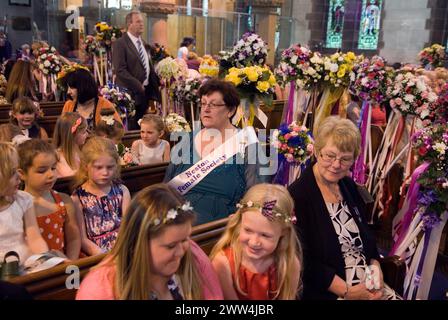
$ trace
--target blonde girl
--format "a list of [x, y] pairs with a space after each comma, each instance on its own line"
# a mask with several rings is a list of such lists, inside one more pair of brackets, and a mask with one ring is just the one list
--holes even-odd
[[38, 104], [29, 98], [23, 96], [15, 99], [12, 103], [12, 107], [10, 119], [11, 124], [18, 126], [20, 128], [23, 135], [30, 138], [37, 138], [46, 140], [48, 139], [48, 135], [46, 131], [37, 124], [37, 118], [40, 114], [40, 109]]
[[100, 265], [89, 273], [83, 281], [77, 293], [77, 299], [93, 299], [146, 300], [150, 299], [167, 300], [182, 300], [213, 299], [222, 300], [223, 296], [217, 277], [208, 258], [198, 245], [189, 239], [191, 233], [194, 216], [193, 209], [175, 190], [164, 184], [156, 184], [143, 189], [132, 201], [128, 211], [123, 220], [115, 247], [106, 257]]
[[155, 163], [168, 162], [170, 161], [170, 146], [168, 142], [162, 139], [165, 133], [165, 126], [162, 118], [158, 115], [146, 114], [140, 121], [140, 131], [141, 139], [136, 141], [132, 145], [131, 150], [134, 157], [140, 165], [151, 164]]
[[57, 156], [55, 148], [47, 142], [37, 139], [33, 139], [22, 143], [18, 148], [19, 160], [19, 171], [21, 178], [25, 183], [25, 191], [32, 195], [34, 199], [34, 207], [40, 231], [50, 250], [57, 250], [65, 254], [71, 261], [79, 258], [81, 243], [79, 230], [76, 219], [76, 215], [73, 202], [68, 195], [52, 190], [57, 178], [56, 172]]
[[88, 135], [87, 128], [87, 123], [84, 118], [77, 113], [71, 112], [67, 112], [60, 116], [56, 123], [53, 139], [53, 144], [57, 151], [59, 159], [56, 169], [58, 177], [74, 176], [79, 167], [81, 151], [80, 151], [86, 140]]
[[72, 199], [77, 210], [78, 224], [80, 226], [82, 251], [89, 255], [94, 255], [110, 251], [115, 243], [122, 218], [122, 214], [126, 211], [130, 201], [130, 194], [128, 188], [119, 182], [120, 172], [119, 157], [114, 144], [111, 140], [100, 137], [91, 137], [84, 146], [82, 151], [80, 167], [75, 177], [75, 189], [72, 195]]
[[40, 234], [35, 214], [32, 196], [26, 192], [18, 190], [20, 182], [18, 171], [18, 154], [12, 144], [4, 142], [0, 142], [0, 173], [0, 261], [3, 261], [4, 255], [10, 251], [16, 251], [22, 263], [32, 254], [42, 253], [48, 251], [48, 247]]
[[238, 299], [246, 300], [297, 299], [300, 287], [301, 260], [302, 252], [294, 227], [295, 219], [293, 212], [293, 201], [284, 187], [279, 185], [259, 184], [249, 189], [238, 206], [238, 211], [230, 217], [225, 233], [213, 249], [211, 255], [212, 263], [219, 277], [225, 298], [233, 300]]

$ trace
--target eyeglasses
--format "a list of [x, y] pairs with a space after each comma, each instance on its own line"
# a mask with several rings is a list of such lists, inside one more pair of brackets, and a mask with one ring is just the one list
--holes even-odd
[[209, 103], [201, 102], [200, 107], [201, 109], [205, 109], [207, 106], [211, 109], [218, 109], [216, 108], [220, 107], [227, 105], [225, 103], [223, 104], [218, 104], [211, 102]]
[[323, 161], [326, 162], [330, 163], [334, 163], [334, 161], [339, 160], [341, 165], [342, 166], [347, 167], [353, 164], [354, 160], [353, 158], [343, 157], [341, 157], [339, 158], [334, 155], [325, 153], [320, 153], [320, 155]]

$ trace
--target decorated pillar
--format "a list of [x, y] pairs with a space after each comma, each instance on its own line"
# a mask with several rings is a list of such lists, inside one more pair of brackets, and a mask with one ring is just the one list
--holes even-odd
[[252, 5], [253, 13], [255, 16], [255, 30], [263, 39], [267, 43], [269, 48], [269, 52], [267, 60], [267, 63], [273, 65], [275, 58], [275, 34], [277, 29], [278, 17], [278, 8], [282, 7], [284, 0], [254, 0]]
[[175, 10], [175, 0], [161, 0], [157, 1], [141, 1], [140, 5], [140, 9], [143, 13], [147, 15], [148, 20], [149, 38], [150, 43], [159, 43], [160, 45], [167, 46], [168, 44], [168, 15], [173, 14]]

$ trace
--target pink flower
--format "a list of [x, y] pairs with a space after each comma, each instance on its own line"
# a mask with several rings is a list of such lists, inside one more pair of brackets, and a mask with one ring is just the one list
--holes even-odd
[[284, 136], [285, 140], [289, 140], [291, 138], [291, 134], [289, 133], [288, 133]]
[[297, 126], [293, 128], [293, 131], [296, 132], [300, 132], [300, 127]]
[[285, 151], [289, 149], [288, 148], [287, 144], [282, 144], [281, 146], [281, 150]]
[[395, 102], [398, 106], [402, 105], [403, 102], [401, 98], [397, 98], [396, 97]]

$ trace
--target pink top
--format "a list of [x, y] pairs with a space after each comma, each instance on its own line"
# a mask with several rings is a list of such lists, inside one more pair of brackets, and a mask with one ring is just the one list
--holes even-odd
[[[116, 300], [113, 290], [115, 267], [103, 265], [88, 273], [88, 275], [84, 278], [76, 295], [76, 300]], [[220, 283], [208, 257], [196, 243], [190, 240], [190, 248], [198, 267], [198, 273], [202, 276], [203, 284], [203, 294], [204, 300], [222, 300], [224, 299]]]

